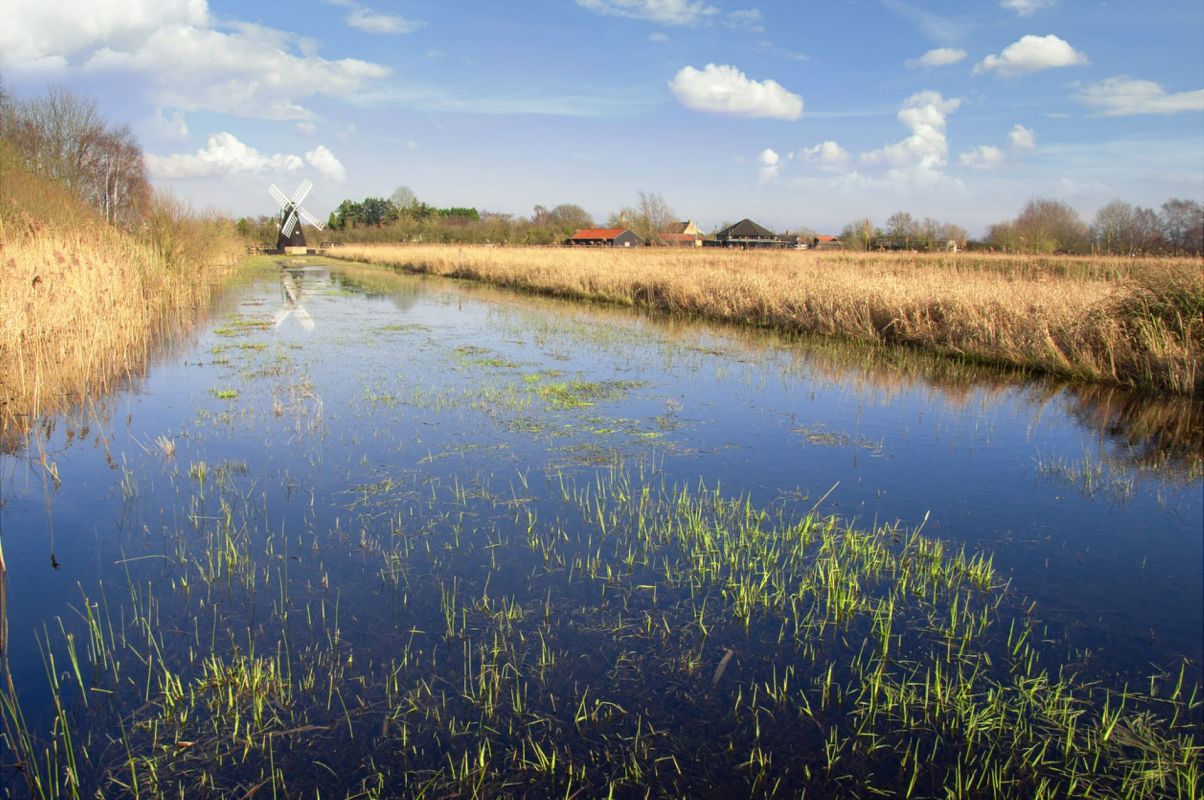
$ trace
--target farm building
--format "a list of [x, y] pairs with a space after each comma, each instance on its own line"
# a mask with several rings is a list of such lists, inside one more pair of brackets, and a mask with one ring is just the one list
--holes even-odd
[[626, 228], [589, 228], [578, 230], [564, 242], [566, 245], [579, 246], [639, 247], [645, 243], [637, 234]]
[[843, 242], [838, 238], [833, 236], [820, 234], [812, 238], [811, 249], [822, 250], [843, 250]]
[[719, 231], [715, 235], [717, 246], [743, 248], [778, 248], [785, 247], [786, 243], [774, 233], [747, 218], [737, 223]]
[[691, 219], [687, 221], [671, 223], [659, 236], [660, 240], [667, 246], [696, 247], [701, 247], [705, 238], [697, 226]]

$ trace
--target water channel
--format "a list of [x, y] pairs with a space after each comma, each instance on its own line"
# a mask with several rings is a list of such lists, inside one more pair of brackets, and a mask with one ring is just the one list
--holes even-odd
[[[879, 533], [893, 570], [907, 572], [912, 534], [991, 559], [991, 600], [974, 608], [993, 624], [981, 647], [992, 669], [1011, 650], [1018, 619], [1030, 626], [1048, 671], [1119, 689], [1165, 675], [1198, 687], [1204, 655], [1204, 411], [1199, 400], [1149, 400], [1110, 388], [1072, 387], [903, 353], [811, 342], [311, 259], [265, 271], [230, 293], [205, 325], [123, 390], [38, 425], [24, 449], [0, 456], [0, 531], [7, 567], [9, 669], [29, 732], [74, 728], [81, 784], [112, 792], [233, 797], [269, 783], [287, 796], [392, 796], [426, 790], [433, 796], [636, 796], [730, 790], [742, 796], [797, 796], [802, 786], [939, 794], [947, 772], [910, 777], [898, 745], [889, 759], [845, 743], [861, 642], [880, 623], [879, 610], [849, 613], [804, 646], [789, 592], [805, 593], [785, 549], [737, 553], [720, 538], [689, 540], [675, 528], [771, 531], [804, 521]], [[845, 697], [812, 732], [797, 707], [828, 693], [818, 680], [832, 662], [845, 671]], [[919, 653], [947, 610], [931, 589], [929, 609], [896, 624], [899, 649]], [[4, 796], [25, 796], [30, 784], [4, 755]], [[223, 702], [173, 700], [173, 679], [182, 695], [225, 692]], [[884, 582], [864, 579], [853, 588], [852, 608]], [[229, 720], [259, 732], [235, 747]], [[981, 599], [955, 586], [952, 607]]]

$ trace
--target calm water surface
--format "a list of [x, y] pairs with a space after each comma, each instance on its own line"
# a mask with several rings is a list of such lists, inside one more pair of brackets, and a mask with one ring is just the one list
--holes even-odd
[[[532, 524], [590, 525], [563, 487], [599, 486], [622, 473], [636, 485], [704, 488], [797, 516], [813, 510], [869, 528], [886, 523], [992, 555], [1013, 607], [1026, 608], [1067, 663], [1121, 683], [1182, 665], [1199, 681], [1204, 623], [1204, 508], [1199, 465], [1202, 417], [1198, 401], [1150, 402], [1108, 389], [1072, 389], [893, 355], [784, 341], [764, 335], [514, 295], [472, 285], [325, 266], [312, 262], [256, 281], [231, 296], [212, 324], [126, 391], [44, 424], [26, 451], [3, 456], [2, 536], [7, 564], [11, 671], [31, 721], [51, 718], [43, 649], [79, 624], [88, 603], [119, 619], [133, 585], [154, 588], [163, 627], [181, 649], [220, 639], [226, 652], [273, 651], [272, 619], [300, 616], [286, 647], [311, 647], [315, 615], [335, 615], [348, 653], [373, 664], [408, 641], [436, 669], [442, 593], [459, 592], [464, 621], [497, 598], [511, 598], [531, 618], [597, 603], [543, 563], [534, 546], [512, 546]], [[200, 578], [216, 548], [195, 544], [225, 517], [260, 561], [256, 578], [220, 592]], [[601, 657], [591, 625], [563, 633], [561, 660], [598, 658], [580, 669], [601, 687], [623, 686], [622, 659]], [[700, 684], [708, 686], [720, 651], [703, 649]], [[740, 650], [729, 681], [752, 665]]]

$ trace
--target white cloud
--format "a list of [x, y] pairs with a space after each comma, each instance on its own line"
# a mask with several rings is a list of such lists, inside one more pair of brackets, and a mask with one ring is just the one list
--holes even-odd
[[332, 180], [340, 183], [346, 180], [346, 172], [344, 167], [331, 151], [322, 145], [318, 145], [315, 149], [305, 154], [305, 161], [322, 175]]
[[796, 120], [801, 116], [804, 104], [800, 96], [789, 91], [773, 80], [757, 81], [749, 78], [734, 66], [709, 64], [701, 71], [689, 66], [683, 67], [669, 84], [672, 93], [685, 106], [694, 110], [745, 117], [759, 117], [790, 120]]
[[387, 67], [356, 59], [326, 60], [313, 55], [313, 49], [293, 34], [255, 24], [233, 21], [216, 28], [205, 0], [97, 0], [88, 4], [86, 13], [67, 0], [27, 3], [20, 13], [4, 14], [4, 25], [0, 27], [0, 67], [21, 73], [40, 69], [79, 69], [92, 72], [133, 72], [149, 78], [153, 99], [158, 105], [188, 112], [207, 110], [247, 117], [283, 120], [309, 119], [313, 115], [301, 102], [315, 95], [346, 96], [389, 74]]
[[361, 7], [355, 7], [347, 18], [347, 24], [351, 27], [371, 33], [384, 34], [403, 34], [412, 32], [422, 27], [426, 24], [420, 21], [409, 20], [399, 16], [387, 14], [377, 13]]
[[307, 163], [328, 179], [341, 182], [347, 178], [345, 168], [329, 149], [321, 145], [306, 153], [303, 160], [297, 155], [277, 153], [269, 156], [249, 146], [230, 133], [222, 132], [209, 137], [207, 145], [193, 154], [175, 154], [164, 156], [148, 154], [144, 157], [152, 177], [174, 179], [224, 177], [241, 173], [288, 173], [300, 170]]
[[665, 43], [670, 41], [670, 37], [666, 34], [662, 32], [653, 32], [647, 36], [648, 41], [656, 43]]
[[303, 121], [296, 123], [295, 127], [298, 132], [306, 136], [311, 136], [315, 134], [317, 130], [317, 125], [310, 121]]
[[812, 147], [803, 149], [799, 153], [799, 157], [805, 161], [816, 165], [819, 169], [830, 172], [841, 172], [847, 169], [851, 159], [850, 154], [835, 141], [829, 140]]
[[744, 10], [739, 10], [728, 13], [724, 19], [724, 26], [735, 30], [757, 33], [765, 31], [764, 21], [761, 10], [755, 8]]
[[1109, 78], [1094, 84], [1080, 87], [1075, 96], [1076, 100], [1095, 109], [1104, 115], [1111, 116], [1150, 114], [1168, 114], [1189, 111], [1204, 111], [1204, 89], [1168, 94], [1158, 83], [1123, 75]]
[[972, 70], [975, 74], [993, 71], [1002, 76], [1008, 77], [1026, 74], [1048, 69], [1080, 65], [1088, 63], [1086, 55], [1076, 50], [1068, 43], [1054, 34], [1044, 36], [1026, 35], [1006, 48], [998, 55], [988, 55]]
[[1009, 139], [1013, 149], [1019, 151], [1024, 151], [1036, 149], [1036, 136], [1035, 132], [1019, 124], [1015, 124], [1009, 133]]
[[989, 145], [981, 145], [968, 151], [962, 152], [959, 157], [959, 164], [964, 167], [982, 170], [994, 169], [1006, 163], [1006, 156], [1003, 150], [998, 147]]
[[576, 0], [579, 6], [603, 15], [617, 16], [651, 21], [668, 25], [694, 25], [701, 19], [719, 14], [719, 9], [700, 0]]
[[766, 148], [759, 154], [757, 159], [761, 166], [759, 173], [759, 182], [763, 184], [771, 182], [777, 179], [781, 171], [782, 167], [781, 159], [778, 153], [770, 148]]
[[1051, 7], [1055, 4], [1056, 0], [1000, 0], [1000, 5], [1004, 8], [1015, 11], [1021, 16], [1026, 17], [1031, 15], [1044, 8]]
[[927, 182], [939, 176], [948, 159], [948, 144], [946, 132], [948, 116], [960, 106], [961, 100], [944, 98], [939, 92], [928, 90], [913, 95], [906, 100], [897, 115], [897, 120], [911, 131], [910, 136], [898, 142], [863, 154], [860, 158], [861, 163], [869, 165], [884, 164], [891, 167], [893, 176]]
[[39, 0], [39, 2], [3, 3], [0, 15], [5, 21], [0, 28], [0, 66], [17, 71], [62, 70], [70, 65], [72, 56], [103, 46], [122, 48], [136, 46], [157, 30], [171, 26], [208, 27], [211, 23], [206, 0], [96, 0], [83, 7], [72, 0]]
[[929, 50], [917, 59], [907, 60], [906, 65], [911, 68], [922, 67], [936, 67], [952, 65], [961, 61], [967, 56], [967, 51], [959, 49], [943, 47]]

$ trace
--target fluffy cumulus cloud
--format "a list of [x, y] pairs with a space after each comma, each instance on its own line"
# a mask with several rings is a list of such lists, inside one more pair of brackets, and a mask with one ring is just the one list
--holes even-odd
[[424, 26], [423, 22], [406, 19], [400, 16], [373, 12], [363, 7], [355, 7], [347, 18], [347, 24], [352, 27], [366, 32], [380, 34], [403, 34], [412, 32]]
[[210, 14], [206, 0], [92, 0], [85, 13], [68, 0], [49, 0], [25, 6], [20, 14], [8, 14], [0, 31], [0, 68], [20, 72], [77, 69], [94, 73], [131, 72], [147, 76], [154, 87], [154, 100], [161, 106], [187, 112], [205, 110], [264, 119], [306, 119], [314, 116], [301, 102], [315, 95], [344, 96], [390, 74], [386, 67], [356, 59], [327, 60], [316, 56], [307, 41], [281, 31], [254, 24], [234, 22], [217, 25]]
[[718, 8], [700, 0], [576, 0], [579, 6], [600, 14], [646, 20], [668, 25], [678, 26], [695, 24], [702, 20], [719, 14]]
[[1054, 5], [1055, 0], [1000, 0], [1000, 5], [1004, 8], [1014, 11], [1021, 16], [1031, 16], [1041, 9], [1050, 7]]
[[1051, 34], [1045, 36], [1027, 35], [1005, 48], [999, 55], [989, 55], [974, 67], [973, 73], [993, 72], [1001, 76], [1009, 77], [1027, 74], [1048, 69], [1080, 65], [1088, 63], [1087, 56], [1073, 48], [1069, 43], [1055, 35]]
[[1173, 93], [1168, 93], [1158, 83], [1123, 75], [1106, 79], [1097, 83], [1080, 87], [1075, 96], [1078, 101], [1105, 115], [1114, 116], [1150, 114], [1169, 114], [1190, 111], [1204, 111], [1204, 89]]
[[4, 24], [0, 26], [0, 66], [18, 71], [61, 70], [69, 66], [73, 57], [99, 47], [128, 48], [137, 46], [159, 29], [176, 26], [208, 27], [211, 23], [206, 0], [97, 0], [88, 3], [86, 9], [71, 0], [41, 0], [35, 3], [22, 3], [20, 8], [3, 11]]
[[944, 47], [929, 50], [918, 58], [907, 60], [906, 65], [911, 68], [948, 66], [959, 62], [966, 58], [968, 52], [960, 49]]
[[1036, 148], [1036, 134], [1031, 130], [1020, 124], [1015, 124], [1009, 133], [1009, 140], [1013, 149], [1017, 151], [1029, 151]]
[[773, 80], [756, 81], [750, 78], [734, 66], [707, 64], [701, 71], [691, 66], [683, 67], [669, 83], [671, 91], [681, 104], [692, 110], [736, 116], [796, 120], [802, 115], [804, 104], [800, 96], [789, 91]]
[[803, 161], [816, 165], [819, 169], [830, 172], [843, 172], [848, 168], [851, 158], [849, 153], [835, 141], [828, 140], [809, 148], [805, 148], [799, 152], [799, 156]]
[[776, 180], [780, 174], [782, 167], [782, 163], [780, 155], [775, 151], [769, 148], [765, 148], [759, 155], [757, 160], [761, 167], [759, 173], [759, 181], [762, 183], [768, 183]]
[[938, 177], [948, 160], [947, 122], [949, 116], [960, 106], [961, 100], [953, 98], [944, 98], [939, 92], [928, 90], [913, 95], [906, 100], [897, 115], [898, 121], [911, 131], [911, 135], [901, 141], [863, 154], [860, 159], [862, 165], [888, 165], [896, 178], [909, 178], [922, 182]]
[[345, 178], [345, 170], [336, 157], [326, 148], [320, 145], [303, 158], [290, 154], [265, 155], [228, 132], [222, 132], [209, 137], [206, 146], [191, 154], [173, 154], [165, 156], [147, 154], [145, 158], [148, 170], [153, 177], [169, 179], [184, 179], [228, 176], [243, 173], [288, 173], [302, 169], [306, 162], [328, 178], [341, 181]]
[[318, 145], [315, 149], [305, 154], [305, 161], [322, 175], [336, 182], [343, 182], [346, 178], [345, 168], [329, 149], [322, 145]]
[[981, 145], [968, 151], [962, 152], [959, 157], [959, 164], [963, 167], [974, 169], [985, 170], [993, 169], [1002, 166], [1007, 160], [1005, 153], [1001, 148], [989, 145]]

